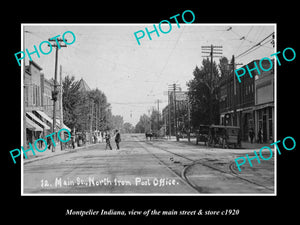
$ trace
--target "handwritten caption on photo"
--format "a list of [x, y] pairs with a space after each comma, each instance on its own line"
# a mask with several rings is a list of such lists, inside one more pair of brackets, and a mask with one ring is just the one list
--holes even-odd
[[85, 178], [80, 177], [72, 178], [68, 178], [70, 177], [65, 178], [57, 177], [51, 182], [47, 179], [42, 179], [40, 183], [42, 188], [59, 188], [75, 186], [93, 187], [98, 186], [150, 186], [159, 187], [172, 186], [179, 185], [179, 182], [175, 180], [177, 179], [172, 178], [162, 177], [153, 177], [151, 178], [137, 177], [136, 176], [134, 180], [129, 180], [118, 178], [111, 179], [110, 177], [97, 178], [93, 176], [89, 176]]

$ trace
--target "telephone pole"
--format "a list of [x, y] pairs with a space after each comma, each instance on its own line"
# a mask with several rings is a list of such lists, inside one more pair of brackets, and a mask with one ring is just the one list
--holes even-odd
[[[56, 119], [56, 104], [58, 92], [57, 89], [57, 71], [58, 53], [58, 49], [60, 49], [60, 47], [68, 47], [64, 44], [60, 44], [65, 42], [63, 42], [63, 39], [59, 38], [56, 39], [56, 41], [49, 38], [48, 41], [53, 45], [51, 46], [56, 48], [55, 61], [55, 65], [54, 82], [54, 89], [52, 93], [53, 107], [53, 118], [52, 133], [56, 132], [55, 131]], [[52, 145], [52, 152], [55, 152], [55, 147], [56, 146]], [[50, 42], [54, 42], [55, 43], [52, 43]], [[65, 41], [67, 41], [66, 38]], [[58, 46], [57, 44], [58, 41]], [[56, 140], [56, 135], [55, 138]]]
[[[234, 86], [233, 87], [234, 91], [233, 89], [234, 96], [233, 100], [234, 100], [233, 104], [234, 114], [234, 120], [232, 122], [234, 123], [231, 125], [236, 126], [238, 125], [237, 120], [238, 122], [237, 117], [237, 107], [238, 101], [236, 87], [237, 89], [236, 84], [236, 77], [234, 73], [234, 72], [236, 65], [244, 65], [241, 63], [237, 63], [235, 62], [235, 58], [233, 54], [232, 57], [232, 64], [231, 62], [234, 80], [233, 83]], [[239, 93], [241, 93], [240, 90]], [[241, 99], [240, 100], [241, 102]]]
[[173, 86], [174, 102], [174, 113], [175, 125], [175, 129], [176, 141], [179, 141], [179, 139], [177, 127], [177, 114], [176, 110], [177, 112], [176, 101], [176, 85], [174, 82]]
[[210, 56], [211, 68], [211, 72], [209, 81], [207, 86], [208, 86], [210, 92], [209, 101], [209, 124], [212, 124], [212, 95], [214, 90], [213, 83], [213, 57], [221, 57], [223, 56], [217, 54], [222, 54], [222, 46], [216, 46], [212, 45], [210, 46], [201, 46], [202, 50], [202, 53], [209, 54], [209, 56], [208, 55], [204, 56], [201, 56], [207, 58]]
[[157, 99], [157, 106], [158, 110], [157, 121], [157, 130], [159, 133], [160, 126], [159, 125], [160, 117], [159, 113], [160, 115], [159, 108], [159, 99]]
[[[63, 91], [62, 84], [62, 67], [60, 64], [60, 92], [59, 90], [60, 94], [59, 108], [60, 110], [60, 125], [62, 129], [63, 127], [63, 111], [62, 96], [62, 89]], [[63, 150], [63, 146], [61, 143], [61, 150]]]
[[190, 102], [188, 97], [187, 104], [187, 110], [188, 124], [188, 142], [190, 142], [190, 138], [191, 126], [191, 122], [190, 124], [191, 120], [190, 107]]
[[90, 117], [90, 134], [89, 141], [91, 145], [92, 143], [92, 129], [93, 125], [92, 127], [93, 123], [94, 111], [94, 102], [91, 102], [91, 106]]
[[173, 93], [174, 109], [174, 128], [176, 139], [176, 141], [179, 141], [178, 131], [177, 124], [177, 114], [176, 99], [176, 92], [179, 88], [179, 85], [178, 85], [175, 83], [171, 85], [169, 85], [169, 91], [170, 89]]
[[169, 139], [171, 139], [171, 116], [170, 101], [170, 92], [168, 89], [168, 122], [169, 130], [168, 135], [169, 133]]

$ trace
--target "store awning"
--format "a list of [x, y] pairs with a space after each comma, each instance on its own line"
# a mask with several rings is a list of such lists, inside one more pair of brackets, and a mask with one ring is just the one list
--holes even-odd
[[45, 130], [49, 130], [52, 129], [48, 126], [42, 121], [31, 112], [26, 112], [26, 114], [32, 118], [32, 120], [38, 123], [43, 126]]
[[258, 110], [268, 107], [274, 107], [274, 102], [269, 102], [271, 103], [260, 104], [262, 105], [256, 105], [254, 106], [254, 110]]
[[72, 130], [63, 123], [62, 127], [60, 127], [60, 121], [58, 118], [56, 121], [58, 125], [59, 123], [59, 127], [62, 129], [63, 128], [69, 130], [70, 131]]
[[[37, 110], [36, 112], [42, 117], [48, 121], [49, 123], [53, 124], [53, 119], [48, 116], [47, 114], [42, 111]], [[64, 124], [63, 123], [63, 127], [60, 126], [60, 120], [58, 119], [56, 119], [56, 126], [61, 129], [62, 128], [68, 129], [70, 131], [72, 130], [69, 128]]]
[[26, 128], [33, 131], [43, 131], [43, 128], [42, 128], [35, 123], [27, 117], [26, 118]]
[[51, 118], [46, 114], [42, 111], [36, 110], [36, 111], [39, 115], [45, 119], [50, 123], [52, 124], [53, 122]]

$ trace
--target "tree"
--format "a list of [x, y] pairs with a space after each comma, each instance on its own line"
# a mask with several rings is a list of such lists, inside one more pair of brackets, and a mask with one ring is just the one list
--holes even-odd
[[112, 115], [112, 122], [111, 129], [117, 129], [121, 131], [122, 133], [123, 131], [123, 123], [124, 125], [123, 117], [119, 115]]
[[62, 83], [63, 89], [62, 100], [63, 104], [64, 122], [66, 125], [72, 129], [74, 129], [76, 125], [78, 122], [79, 115], [77, 110], [80, 106], [81, 103], [84, 96], [80, 93], [78, 86], [78, 82], [75, 81], [75, 77], [66, 76], [63, 81]]
[[196, 66], [193, 72], [194, 78], [187, 83], [189, 100], [191, 105], [191, 124], [194, 128], [198, 128], [199, 124], [218, 124], [219, 120], [218, 90], [219, 78], [219, 74], [216, 63], [213, 61], [213, 74], [211, 77], [211, 63], [209, 59], [203, 59], [201, 67]]
[[112, 116], [110, 108], [110, 104], [107, 102], [107, 98], [105, 94], [100, 90], [97, 88], [87, 92], [90, 111], [89, 114], [92, 120], [92, 130], [101, 130], [112, 129]]
[[133, 133], [135, 129], [133, 125], [131, 123], [127, 122], [125, 122], [123, 126], [124, 128], [124, 132], [127, 133]]
[[97, 130], [104, 130], [112, 128], [112, 116], [110, 106], [104, 93], [98, 89], [90, 90], [83, 90], [80, 86], [80, 81], [75, 81], [75, 77], [66, 76], [62, 82], [63, 88], [63, 100], [64, 122], [67, 126], [78, 131], [89, 131], [92, 127], [92, 131]]
[[162, 126], [163, 125], [163, 121], [161, 119], [161, 115], [158, 110], [157, 110], [153, 108], [153, 109], [150, 116], [151, 124], [151, 128], [149, 128], [153, 131], [158, 131]]
[[138, 133], [145, 133], [145, 132], [150, 130], [150, 119], [146, 114], [142, 114], [144, 115], [140, 116], [139, 122], [136, 124], [135, 128], [135, 132]]

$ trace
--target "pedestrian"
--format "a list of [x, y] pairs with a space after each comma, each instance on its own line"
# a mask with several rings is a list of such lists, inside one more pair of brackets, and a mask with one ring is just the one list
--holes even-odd
[[120, 134], [118, 130], [114, 131], [116, 132], [115, 136], [115, 140], [117, 148], [118, 151], [120, 148], [119, 143], [121, 142], [121, 138]]
[[260, 126], [258, 133], [258, 142], [261, 143], [262, 143], [262, 138], [263, 140], [262, 136], [263, 138], [263, 132], [261, 127]]
[[105, 136], [106, 145], [105, 149], [106, 151], [108, 146], [111, 151], [112, 149], [110, 142], [110, 135], [108, 131], [106, 131]]
[[250, 136], [251, 145], [253, 143], [253, 139], [255, 135], [253, 128], [251, 128], [249, 132], [249, 138]]
[[[37, 142], [39, 143], [39, 149], [42, 149], [43, 145], [42, 141]], [[39, 139], [43, 139], [42, 131], [41, 133], [40, 131], [39, 138]]]
[[51, 137], [49, 136], [47, 136], [47, 147], [50, 151], [51, 150], [52, 142]]
[[75, 134], [74, 130], [71, 134], [71, 144], [73, 149], [75, 149]]
[[98, 143], [97, 142], [97, 137], [95, 133], [94, 135], [94, 144]]

